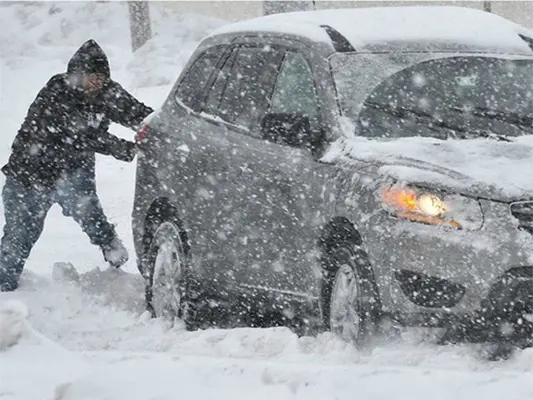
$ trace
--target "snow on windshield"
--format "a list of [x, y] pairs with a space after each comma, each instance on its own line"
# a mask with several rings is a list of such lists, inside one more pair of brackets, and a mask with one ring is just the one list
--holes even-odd
[[331, 60], [332, 70], [343, 114], [355, 122], [358, 135], [369, 137], [394, 137], [427, 136], [446, 139], [450, 137], [462, 138], [485, 136], [490, 133], [506, 136], [515, 136], [532, 133], [531, 125], [533, 86], [533, 58], [513, 58], [498, 56], [458, 54], [432, 54], [337, 54]]

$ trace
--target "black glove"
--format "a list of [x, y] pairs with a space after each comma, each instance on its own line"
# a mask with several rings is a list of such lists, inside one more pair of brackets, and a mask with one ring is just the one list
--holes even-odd
[[138, 149], [136, 143], [127, 141], [123, 141], [123, 145], [121, 150], [116, 152], [116, 154], [114, 154], [115, 158], [122, 161], [129, 162], [133, 161], [138, 151]]
[[75, 149], [80, 150], [88, 150], [105, 155], [110, 155], [121, 161], [131, 162], [137, 153], [137, 147], [136, 143], [116, 137], [108, 132], [99, 132], [95, 130], [89, 130], [74, 143], [73, 144]]

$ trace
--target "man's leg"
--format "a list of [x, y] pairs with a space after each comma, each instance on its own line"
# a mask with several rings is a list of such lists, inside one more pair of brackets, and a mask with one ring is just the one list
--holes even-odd
[[114, 227], [108, 220], [105, 214], [97, 194], [94, 179], [90, 174], [78, 173], [62, 184], [58, 187], [57, 196], [57, 200], [63, 210], [63, 215], [72, 216], [89, 238], [91, 243], [100, 247], [103, 253], [105, 260], [115, 267], [119, 267], [125, 263], [128, 259], [128, 254], [123, 244], [118, 237]]
[[16, 289], [26, 261], [33, 247], [42, 233], [46, 216], [52, 204], [51, 196], [49, 191], [42, 191], [23, 185], [12, 178], [7, 177], [2, 193], [5, 218], [4, 234], [0, 242], [0, 291], [12, 291]]

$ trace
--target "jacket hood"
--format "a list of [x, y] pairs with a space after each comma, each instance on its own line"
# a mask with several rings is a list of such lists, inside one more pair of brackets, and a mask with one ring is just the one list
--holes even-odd
[[68, 63], [67, 74], [71, 76], [76, 75], [94, 73], [103, 74], [108, 81], [111, 77], [108, 59], [103, 49], [99, 46], [97, 42], [91, 39], [82, 44], [72, 57]]
[[498, 201], [508, 202], [518, 200], [533, 200], [533, 177], [531, 170], [533, 163], [533, 135], [519, 137], [512, 138], [512, 142], [497, 141], [492, 139], [448, 140], [444, 141], [436, 139], [415, 137], [385, 140], [378, 140], [359, 138], [342, 138], [333, 143], [321, 160], [332, 163], [354, 163], [363, 162], [377, 174], [415, 185], [421, 185]]

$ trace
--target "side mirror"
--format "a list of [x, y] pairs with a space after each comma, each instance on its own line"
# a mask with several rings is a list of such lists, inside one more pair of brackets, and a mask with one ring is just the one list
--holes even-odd
[[310, 145], [312, 135], [310, 121], [308, 116], [300, 114], [278, 113], [268, 113], [261, 119], [261, 127], [262, 139], [280, 144], [297, 147], [306, 147]]

